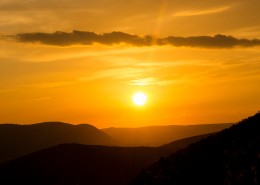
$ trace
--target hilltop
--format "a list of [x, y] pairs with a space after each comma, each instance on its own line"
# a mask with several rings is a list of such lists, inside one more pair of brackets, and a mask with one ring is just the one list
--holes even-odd
[[156, 163], [142, 172], [132, 181], [131, 185], [171, 185], [169, 184], [180, 185], [186, 184], [193, 185], [256, 185], [260, 184], [260, 113], [243, 120], [237, 124], [229, 128], [208, 137], [184, 149], [180, 150], [168, 157], [162, 158]]
[[122, 146], [160, 146], [168, 143], [174, 141], [194, 136], [211, 133], [220, 131], [231, 126], [233, 123], [222, 123], [218, 124], [209, 124], [187, 125], [177, 125], [155, 126], [151, 126], [135, 128], [108, 128], [101, 130], [111, 137], [117, 140], [119, 145]]
[[93, 126], [88, 124], [74, 125], [66, 123], [58, 122], [46, 122], [42, 123], [28, 125], [6, 124], [0, 124], [0, 147], [1, 151], [0, 156], [0, 163], [32, 152], [53, 146], [66, 143], [77, 143], [91, 145], [116, 145], [116, 141], [106, 134]]

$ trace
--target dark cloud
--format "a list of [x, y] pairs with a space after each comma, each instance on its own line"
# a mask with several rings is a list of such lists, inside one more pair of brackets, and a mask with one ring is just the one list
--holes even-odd
[[17, 40], [23, 42], [37, 42], [45, 44], [61, 46], [76, 45], [74, 44], [90, 45], [94, 43], [99, 43], [109, 45], [123, 43], [139, 46], [142, 46], [151, 45], [153, 38], [150, 36], [141, 37], [136, 35], [133, 35], [121, 32], [114, 32], [101, 34], [97, 34], [93, 32], [75, 31], [74, 31], [70, 33], [65, 32], [45, 33], [24, 33], [16, 35]]
[[164, 38], [157, 38], [150, 36], [142, 36], [134, 35], [122, 32], [113, 32], [109, 33], [99, 34], [93, 32], [79, 31], [75, 31], [71, 32], [66, 32], [44, 33], [25, 33], [17, 34], [15, 37], [18, 41], [23, 42], [36, 42], [44, 44], [59, 46], [66, 46], [79, 44], [82, 45], [89, 45], [97, 43], [108, 45], [123, 43], [132, 45], [137, 46], [165, 45], [170, 45], [178, 47], [182, 46], [191, 47], [216, 48], [230, 48], [238, 46], [239, 47], [245, 47], [260, 46], [260, 40], [256, 39], [251, 40], [247, 39], [239, 39], [231, 36], [221, 35], [217, 35], [213, 37], [209, 36], [180, 37], [171, 36]]
[[260, 45], [260, 40], [254, 39], [255, 40], [242, 39], [238, 39], [231, 36], [219, 35], [217, 35], [213, 37], [208, 36], [188, 37], [187, 38], [181, 37], [175, 37], [171, 36], [165, 39], [165, 42], [175, 46], [185, 46], [196, 47], [215, 48], [231, 48], [236, 46], [245, 47], [250, 47]]

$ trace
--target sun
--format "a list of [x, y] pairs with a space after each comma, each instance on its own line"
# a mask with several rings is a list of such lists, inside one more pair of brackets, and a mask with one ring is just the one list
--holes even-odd
[[133, 95], [132, 99], [134, 104], [138, 106], [143, 106], [147, 101], [147, 95], [145, 93], [141, 92], [137, 92]]

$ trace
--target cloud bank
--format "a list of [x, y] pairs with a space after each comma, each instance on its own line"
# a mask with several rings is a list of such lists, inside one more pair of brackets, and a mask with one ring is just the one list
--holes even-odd
[[97, 43], [106, 45], [121, 44], [119, 43], [127, 44], [135, 46], [141, 46], [164, 45], [171, 45], [177, 47], [182, 47], [180, 46], [189, 47], [215, 48], [224, 48], [243, 47], [247, 47], [260, 46], [260, 39], [240, 39], [230, 36], [223, 35], [207, 36], [180, 37], [171, 36], [164, 38], [157, 38], [149, 35], [143, 36], [135, 35], [122, 32], [115, 32], [100, 34], [94, 32], [80, 31], [66, 32], [62, 32], [58, 31], [53, 33], [43, 33], [39, 32], [33, 33], [24, 33], [18, 34], [14, 36], [17, 41], [22, 42], [36, 43], [40, 43], [48, 45], [60, 46], [83, 45], [91, 45]]
[[177, 12], [173, 15], [179, 17], [193, 16], [204, 15], [209, 14], [213, 14], [223, 12], [228, 10], [231, 8], [228, 6], [223, 6], [225, 7], [221, 7], [212, 9], [201, 10], [195, 11], [185, 11]]

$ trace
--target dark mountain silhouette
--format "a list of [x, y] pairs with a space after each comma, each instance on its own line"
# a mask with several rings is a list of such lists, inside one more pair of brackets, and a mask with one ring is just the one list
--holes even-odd
[[179, 125], [159, 126], [155, 126], [135, 128], [110, 128], [102, 129], [106, 134], [114, 138], [119, 141], [120, 146], [160, 146], [173, 141], [193, 136], [199, 135], [216, 132], [222, 130], [231, 126], [231, 123], [227, 123], [225, 124], [212, 124], [190, 125], [185, 125], [187, 126]]
[[183, 139], [177, 140], [167, 144], [160, 146], [163, 147], [172, 148], [176, 149], [176, 152], [179, 148], [180, 149], [184, 148], [184, 146], [187, 146], [193, 143], [195, 143], [201, 140], [210, 136], [211, 135], [216, 134], [215, 131], [214, 133], [204, 134], [196, 136], [188, 137]]
[[97, 146], [91, 146], [75, 144], [65, 144], [56, 146], [33, 153], [5, 163], [0, 166], [0, 184], [6, 184], [47, 185], [45, 184], [52, 185], [56, 184], [63, 185], [73, 185], [77, 184], [82, 185], [128, 185], [135, 176], [143, 169], [148, 167], [159, 159], [187, 146], [200, 138], [206, 137], [204, 135], [191, 138], [187, 138], [187, 140], [176, 141], [161, 147], [121, 147]]
[[180, 150], [168, 157], [159, 159], [161, 160], [145, 170], [133, 180], [132, 185], [168, 185], [172, 184], [177, 185], [243, 185], [260, 185], [260, 115], [259, 113], [242, 121], [228, 129], [215, 134], [194, 144], [192, 144], [187, 148]]
[[13, 159], [20, 156], [45, 148], [65, 143], [78, 143], [92, 145], [116, 145], [115, 140], [114, 140], [103, 132], [92, 126], [87, 124], [75, 125], [68, 124], [59, 122], [45, 122], [47, 123], [42, 123], [30, 125], [1, 124], [0, 125], [0, 163], [7, 160]]
[[69, 143], [76, 143], [89, 145], [128, 146], [157, 146], [190, 136], [207, 133], [225, 128], [232, 124], [223, 124], [180, 126], [166, 126], [146, 127], [130, 129], [126, 128], [122, 129], [118, 128], [112, 128], [100, 130], [89, 124], [73, 125], [60, 122], [47, 122], [30, 125], [0, 124], [0, 163], [4, 162], [29, 153], [46, 148], [60, 144]]
[[76, 144], [65, 144], [57, 146], [31, 154], [4, 164], [0, 168], [0, 184], [7, 184], [46, 185], [44, 184], [52, 185], [56, 184], [65, 185], [83, 184], [94, 185], [124, 185], [128, 184], [133, 177], [136, 176], [141, 169], [153, 163], [161, 157], [172, 152], [167, 149], [143, 147], [130, 148], [97, 146], [88, 146]]

